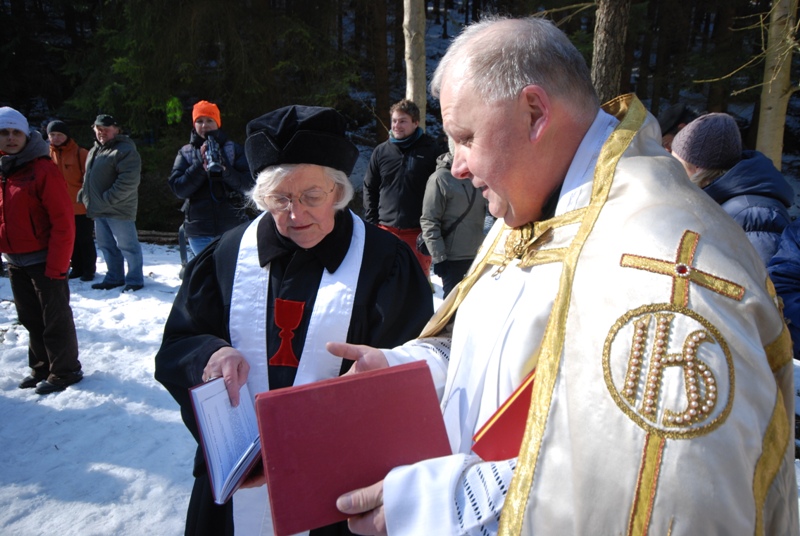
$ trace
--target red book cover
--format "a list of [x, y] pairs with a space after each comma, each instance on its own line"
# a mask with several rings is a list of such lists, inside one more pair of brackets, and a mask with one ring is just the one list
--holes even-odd
[[472, 450], [485, 461], [497, 461], [511, 459], [518, 455], [523, 438], [526, 425], [528, 412], [530, 405], [535, 373], [535, 368], [514, 392], [473, 437], [474, 442]]
[[256, 410], [262, 445], [262, 457], [269, 493], [274, 529], [277, 536], [289, 535], [347, 519], [335, 506], [336, 499], [344, 493], [373, 484], [383, 479], [392, 468], [451, 453], [438, 399], [428, 365], [423, 361], [257, 394]]

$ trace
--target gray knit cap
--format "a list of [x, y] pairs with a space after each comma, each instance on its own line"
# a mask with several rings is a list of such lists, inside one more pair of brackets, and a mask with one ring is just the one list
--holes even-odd
[[686, 127], [679, 131], [672, 142], [672, 152], [683, 160], [701, 169], [713, 169], [726, 170], [731, 168], [741, 159], [742, 149], [741, 136], [736, 122], [730, 115], [723, 113], [708, 113], [690, 122]]

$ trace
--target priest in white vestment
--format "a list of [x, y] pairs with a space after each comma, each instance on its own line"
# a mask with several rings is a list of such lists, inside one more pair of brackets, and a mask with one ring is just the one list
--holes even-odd
[[[357, 360], [355, 371], [426, 359], [440, 388], [442, 408], [454, 455], [393, 469], [383, 481], [340, 497], [338, 507], [351, 515], [350, 528], [359, 534], [648, 535], [798, 534], [797, 492], [794, 473], [793, 368], [790, 339], [764, 266], [737, 224], [689, 181], [680, 163], [661, 147], [659, 125], [634, 96], [619, 97], [600, 108], [584, 59], [562, 32], [545, 19], [488, 19], [467, 28], [453, 43], [435, 72], [431, 89], [441, 100], [444, 129], [456, 146], [451, 174], [480, 188], [497, 220], [466, 279], [454, 290], [418, 339], [388, 351], [337, 343], [327, 345], [334, 354]], [[519, 456], [487, 463], [471, 452], [474, 436], [533, 370], [534, 380]]]

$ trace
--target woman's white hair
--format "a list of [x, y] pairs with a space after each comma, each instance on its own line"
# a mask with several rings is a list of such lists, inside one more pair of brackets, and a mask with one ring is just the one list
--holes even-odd
[[342, 171], [333, 168], [311, 164], [282, 164], [265, 168], [257, 176], [255, 186], [248, 194], [254, 205], [262, 212], [269, 210], [263, 200], [264, 196], [274, 192], [281, 183], [296, 169], [303, 166], [314, 166], [322, 168], [328, 178], [332, 180], [336, 187], [336, 193], [337, 199], [334, 205], [335, 210], [341, 210], [347, 207], [354, 195], [354, 189], [346, 174]]

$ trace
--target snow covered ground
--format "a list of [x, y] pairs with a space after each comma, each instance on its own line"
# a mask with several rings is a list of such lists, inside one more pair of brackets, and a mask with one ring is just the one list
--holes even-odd
[[[180, 284], [177, 247], [143, 244], [146, 280], [143, 290], [133, 293], [93, 290], [87, 282], [71, 280], [71, 298], [85, 380], [60, 393], [43, 396], [17, 387], [27, 370], [27, 331], [18, 324], [8, 278], [0, 279], [0, 439], [0, 534], [22, 536], [57, 534], [68, 536], [183, 535], [184, 518], [192, 483], [191, 470], [196, 445], [181, 421], [177, 405], [162, 386], [153, 379], [155, 354], [160, 346], [163, 327]], [[441, 301], [441, 281], [434, 276], [437, 306]], [[105, 274], [105, 264], [98, 262], [98, 275]]]
[[[194, 441], [181, 422], [175, 402], [153, 378], [155, 353], [159, 347], [163, 326], [180, 283], [178, 251], [174, 248], [144, 244], [146, 287], [138, 293], [92, 290], [87, 282], [71, 280], [71, 298], [85, 379], [61, 393], [43, 396], [16, 387], [27, 372], [27, 331], [16, 323], [17, 318], [8, 278], [0, 278], [0, 400], [2, 452], [0, 463], [0, 533], [20, 535], [55, 534], [89, 535], [182, 534], [184, 513], [190, 491], [191, 463], [195, 450]], [[100, 274], [106, 273], [102, 263], [97, 267]]]
[[[18, 324], [8, 279], [0, 278], [0, 446], [0, 534], [20, 536], [59, 534], [66, 536], [118, 536], [152, 534], [166, 536], [182, 534], [185, 511], [191, 487], [191, 465], [196, 445], [181, 422], [177, 406], [167, 392], [153, 379], [155, 353], [159, 347], [163, 327], [179, 284], [179, 256], [176, 247], [144, 244], [146, 287], [137, 293], [92, 290], [89, 283], [71, 280], [72, 304], [86, 379], [62, 392], [42, 397], [16, 386], [27, 373], [27, 331]], [[434, 276], [436, 306], [441, 302], [440, 280]], [[796, 382], [800, 386], [800, 363], [795, 362]], [[102, 262], [97, 265], [100, 275], [106, 271]]]

